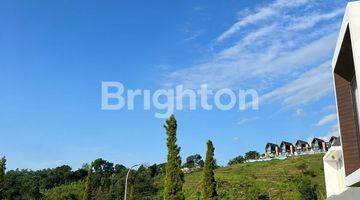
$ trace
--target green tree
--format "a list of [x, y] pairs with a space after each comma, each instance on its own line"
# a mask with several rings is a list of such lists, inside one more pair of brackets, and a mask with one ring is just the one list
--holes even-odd
[[84, 182], [84, 188], [83, 195], [82, 199], [85, 200], [90, 200], [91, 198], [92, 193], [91, 186], [91, 181], [92, 169], [89, 169], [88, 174]]
[[257, 159], [261, 156], [260, 155], [257, 151], [250, 151], [245, 154], [245, 158], [246, 160], [253, 159]]
[[51, 189], [45, 190], [42, 191], [43, 197], [44, 200], [81, 200], [82, 198], [81, 193], [82, 195], [82, 187], [81, 182], [72, 182], [74, 183], [67, 184], [63, 184], [59, 186], [55, 187]]
[[228, 162], [229, 167], [230, 166], [236, 164], [244, 163], [245, 160], [243, 156], [238, 156], [234, 158]]
[[202, 186], [201, 197], [202, 200], [210, 200], [217, 199], [216, 182], [214, 174], [215, 165], [214, 152], [215, 148], [213, 147], [213, 143], [209, 140], [207, 143], [207, 149], [204, 167], [203, 170], [203, 176], [201, 186]]
[[150, 197], [153, 197], [158, 191], [154, 184], [153, 180], [151, 176], [151, 170], [145, 166], [141, 165], [138, 169], [138, 170], [130, 174], [129, 187], [130, 192], [129, 193], [129, 199], [135, 199], [133, 200], [144, 199], [142, 200], [150, 199], [154, 199]]
[[166, 131], [167, 137], [167, 143], [168, 153], [166, 167], [166, 172], [164, 184], [164, 192], [163, 194], [164, 200], [184, 200], [184, 195], [182, 191], [183, 184], [184, 182], [183, 175], [180, 168], [181, 167], [180, 148], [176, 145], [177, 137], [176, 139], [177, 122], [175, 116], [171, 115], [169, 119], [166, 120], [166, 124], [164, 127]]
[[186, 158], [186, 164], [185, 162], [184, 167], [192, 168], [196, 168], [196, 167], [200, 168], [203, 167], [204, 163], [204, 161], [202, 159], [201, 155], [197, 154], [193, 155], [191, 155]]
[[4, 197], [4, 193], [5, 185], [4, 187], [5, 179], [5, 175], [6, 165], [6, 161], [5, 157], [2, 157], [0, 161], [0, 199], [3, 199]]

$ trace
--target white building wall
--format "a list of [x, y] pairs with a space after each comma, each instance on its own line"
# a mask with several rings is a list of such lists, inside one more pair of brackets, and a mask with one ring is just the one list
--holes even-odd
[[327, 197], [333, 196], [334, 195], [338, 195], [345, 191], [347, 188], [345, 184], [345, 169], [343, 163], [342, 151], [341, 146], [334, 146], [329, 149], [329, 150], [325, 155], [323, 159], [324, 167], [325, 182], [326, 188]]
[[342, 165], [342, 161], [326, 161], [325, 163], [324, 161], [325, 180], [327, 197], [328, 197], [342, 193], [346, 189], [344, 179], [345, 181], [345, 173], [344, 168]]

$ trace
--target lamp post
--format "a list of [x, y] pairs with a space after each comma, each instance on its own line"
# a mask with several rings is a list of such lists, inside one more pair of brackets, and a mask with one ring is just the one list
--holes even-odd
[[128, 177], [131, 170], [135, 167], [139, 166], [141, 164], [137, 164], [135, 165], [134, 165], [131, 167], [129, 169], [126, 176], [125, 184], [124, 199], [125, 200], [127, 199], [127, 187]]

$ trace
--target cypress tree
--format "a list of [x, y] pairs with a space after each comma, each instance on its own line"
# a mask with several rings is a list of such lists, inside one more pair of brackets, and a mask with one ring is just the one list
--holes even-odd
[[201, 197], [202, 200], [212, 200], [217, 199], [216, 182], [214, 174], [215, 165], [214, 152], [215, 148], [213, 147], [213, 143], [209, 140], [207, 143], [207, 148], [206, 157], [203, 169], [203, 175], [201, 185], [202, 186]]
[[85, 182], [83, 194], [83, 198], [81, 199], [86, 200], [91, 200], [91, 196], [92, 192], [91, 187], [91, 179], [92, 171], [91, 168], [88, 172], [88, 174], [86, 178], [84, 184]]
[[2, 157], [0, 161], [0, 199], [3, 199], [4, 197], [4, 191], [5, 187], [4, 189], [5, 178], [6, 162], [6, 161], [5, 157]]
[[184, 196], [182, 192], [183, 182], [183, 175], [180, 166], [181, 166], [180, 149], [176, 144], [177, 138], [176, 139], [177, 122], [174, 115], [171, 115], [169, 119], [166, 120], [166, 124], [164, 126], [167, 136], [167, 143], [168, 153], [166, 167], [166, 171], [164, 187], [164, 200], [183, 200]]

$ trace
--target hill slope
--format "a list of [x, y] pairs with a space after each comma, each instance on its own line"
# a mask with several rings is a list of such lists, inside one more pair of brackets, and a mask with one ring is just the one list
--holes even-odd
[[[303, 199], [305, 195], [311, 198], [312, 195], [317, 195], [318, 199], [324, 199], [325, 195], [325, 186], [322, 160], [323, 154], [312, 155], [288, 158], [286, 161], [274, 160], [266, 162], [250, 163], [240, 164], [217, 169], [215, 173], [218, 184], [218, 193], [221, 199]], [[202, 176], [201, 172], [194, 172], [185, 176], [185, 180], [184, 191], [187, 199], [198, 199], [200, 188], [199, 184]]]
[[[293, 200], [300, 199], [325, 199], [325, 186], [322, 160], [323, 154], [313, 155], [289, 158], [285, 160], [274, 160], [266, 162], [248, 163], [219, 168], [215, 172], [215, 174], [218, 185], [217, 191], [219, 195], [219, 200], [232, 200], [273, 199], [289, 199]], [[129, 190], [129, 199], [163, 199], [162, 195], [164, 174], [160, 174], [154, 177], [154, 187], [157, 189], [155, 193], [147, 193], [149, 186], [153, 184], [149, 182], [144, 182], [146, 176], [142, 172], [132, 180]], [[83, 183], [80, 181], [73, 183], [60, 185], [51, 189], [42, 191], [45, 199], [81, 199]], [[201, 171], [185, 174], [185, 183], [183, 189], [186, 200], [192, 200], [199, 199], [200, 195], [200, 184], [202, 176]], [[121, 199], [123, 195], [122, 192], [124, 178], [119, 180], [122, 180], [108, 190], [117, 191], [109, 196], [102, 196], [109, 193], [106, 190], [103, 195], [99, 189], [95, 191], [95, 195], [99, 193], [99, 197], [94, 199]], [[117, 180], [119, 177], [115, 174], [111, 180]], [[130, 197], [135, 194], [141, 197]], [[132, 188], [136, 184], [136, 189]], [[135, 179], [139, 181], [134, 183]]]

